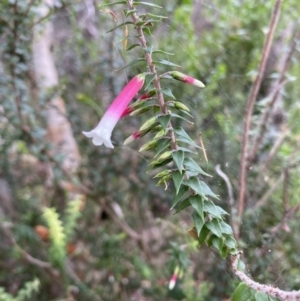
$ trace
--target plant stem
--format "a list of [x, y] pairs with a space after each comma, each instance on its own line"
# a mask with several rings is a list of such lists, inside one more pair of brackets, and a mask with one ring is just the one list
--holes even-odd
[[253, 109], [263, 78], [264, 73], [267, 61], [270, 51], [274, 35], [275, 30], [278, 23], [280, 13], [280, 9], [282, 0], [277, 0], [274, 7], [271, 18], [269, 26], [268, 33], [266, 36], [262, 52], [262, 55], [259, 67], [258, 74], [254, 83], [251, 90], [247, 103], [245, 113], [245, 120], [242, 141], [242, 146], [240, 168], [240, 187], [238, 205], [238, 216], [240, 220], [244, 212], [245, 202], [245, 198], [247, 187], [248, 156], [248, 152], [249, 134]]
[[[150, 71], [154, 76], [153, 82], [161, 110], [161, 111], [164, 115], [168, 114], [166, 105], [164, 99], [163, 93], [161, 92], [161, 88], [159, 78], [156, 72], [156, 69], [154, 64], [153, 63], [152, 57], [150, 53], [146, 52], [145, 53], [145, 57], [148, 67]], [[140, 42], [142, 47], [145, 49], [147, 48], [147, 44], [142, 27], [136, 25], [139, 20], [137, 15], [138, 14], [134, 13], [132, 15], [132, 19], [136, 30], [138, 34], [138, 38]], [[169, 122], [168, 127], [168, 133], [171, 139], [171, 145], [173, 150], [177, 150], [178, 149], [178, 145], [177, 145], [175, 136], [171, 122]], [[132, 0], [128, 0], [127, 2], [130, 10], [134, 9]]]

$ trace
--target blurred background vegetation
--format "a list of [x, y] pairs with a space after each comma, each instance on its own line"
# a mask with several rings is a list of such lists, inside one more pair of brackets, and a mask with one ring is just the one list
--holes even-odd
[[[215, 252], [204, 246], [199, 249], [188, 234], [191, 224], [189, 213], [176, 214], [169, 210], [174, 193], [164, 187], [156, 187], [150, 173], [146, 173], [151, 153], [139, 153], [138, 149], [147, 139], [143, 138], [123, 147], [123, 141], [137, 129], [143, 120], [138, 117], [122, 119], [113, 133], [114, 150], [94, 146], [81, 132], [93, 128], [107, 107], [129, 79], [145, 70], [144, 64], [136, 64], [120, 71], [126, 65], [143, 54], [138, 47], [127, 53], [123, 48], [123, 28], [107, 33], [112, 28], [123, 21], [122, 6], [99, 10], [98, 6], [110, 2], [96, 0], [58, 1], [26, 0], [2, 0], [0, 4], [0, 285], [0, 300], [137, 300], [180, 300], [199, 301], [228, 300], [237, 283], [228, 266]], [[174, 54], [170, 59], [182, 67], [184, 72], [204, 82], [207, 87], [201, 91], [182, 84], [172, 84], [172, 90], [191, 110], [195, 118], [194, 126], [182, 124], [197, 141], [200, 131], [209, 157], [207, 164], [202, 154], [195, 157], [205, 171], [213, 175], [209, 182], [210, 187], [220, 196], [220, 206], [229, 211], [227, 186], [214, 170], [219, 163], [233, 185], [234, 199], [238, 198], [240, 156], [245, 104], [255, 77], [267, 28], [275, 1], [211, 0], [184, 0], [160, 1], [151, 1], [164, 7], [158, 13], [169, 17], [161, 23], [153, 25], [150, 38], [155, 48]], [[268, 107], [270, 96], [278, 88], [277, 102], [266, 125], [266, 132], [250, 167], [245, 211], [241, 225], [239, 245], [244, 251], [247, 268], [255, 279], [287, 290], [300, 289], [299, 174], [300, 113], [299, 24], [300, 7], [297, 0], [283, 1], [279, 23], [252, 120], [251, 138], [257, 134], [259, 119]], [[169, 280], [178, 264], [185, 271], [173, 290], [168, 289]], [[44, 39], [49, 42], [51, 51], [47, 55], [55, 64], [43, 63], [44, 46], [38, 42]], [[161, 65], [159, 73], [170, 70]], [[276, 80], [283, 76], [280, 89]], [[287, 67], [282, 75], [282, 67], [287, 61]], [[161, 54], [153, 54], [160, 58], [169, 59]], [[50, 79], [45, 85], [44, 77]]]

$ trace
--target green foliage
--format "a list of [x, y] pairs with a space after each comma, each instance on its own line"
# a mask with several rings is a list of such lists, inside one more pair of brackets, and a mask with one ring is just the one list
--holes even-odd
[[[49, 257], [50, 259], [55, 265], [62, 266], [66, 257], [66, 237], [62, 223], [57, 212], [55, 208], [45, 208], [44, 211], [43, 216], [46, 222], [49, 227], [50, 238], [51, 242], [51, 246], [49, 250]], [[69, 231], [71, 230], [70, 225], [70, 221], [69, 224]]]
[[11, 295], [5, 292], [3, 288], [0, 287], [0, 300], [3, 301], [21, 301], [32, 300], [32, 299], [35, 294], [35, 293], [39, 291], [40, 283], [40, 282], [37, 278], [33, 280], [26, 282], [23, 288], [19, 290], [16, 297], [14, 297]]

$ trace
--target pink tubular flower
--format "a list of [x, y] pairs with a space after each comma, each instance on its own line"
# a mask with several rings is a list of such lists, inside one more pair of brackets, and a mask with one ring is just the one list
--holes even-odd
[[200, 88], [204, 88], [205, 86], [202, 82], [194, 78], [177, 71], [173, 71], [168, 73], [170, 75], [175, 79], [192, 85], [196, 86]]
[[123, 89], [117, 97], [112, 103], [106, 111], [99, 123], [92, 131], [88, 132], [83, 132], [84, 135], [89, 138], [93, 138], [92, 142], [95, 145], [101, 145], [104, 143], [105, 146], [109, 148], [114, 148], [111, 142], [111, 135], [113, 130], [115, 126], [119, 120], [123, 115], [128, 105], [133, 98], [143, 86], [145, 78], [145, 74], [141, 74], [134, 77]]

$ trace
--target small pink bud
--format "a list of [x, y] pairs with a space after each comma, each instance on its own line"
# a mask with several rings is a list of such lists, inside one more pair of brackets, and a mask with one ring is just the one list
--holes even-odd
[[194, 78], [177, 71], [173, 71], [168, 73], [170, 75], [175, 79], [192, 85], [196, 86], [200, 88], [204, 88], [205, 86], [202, 82]]
[[89, 132], [82, 132], [86, 137], [91, 138], [94, 145], [101, 145], [104, 143], [105, 146], [109, 148], [114, 148], [111, 142], [111, 135], [114, 128], [117, 123], [122, 116], [124, 116], [124, 113], [128, 105], [133, 98], [143, 86], [145, 79], [145, 74], [141, 74], [134, 77], [123, 89], [117, 97], [112, 103], [107, 110], [100, 121], [96, 128]]
[[178, 277], [178, 275], [174, 273], [171, 278], [169, 284], [169, 290], [171, 290], [175, 287]]

